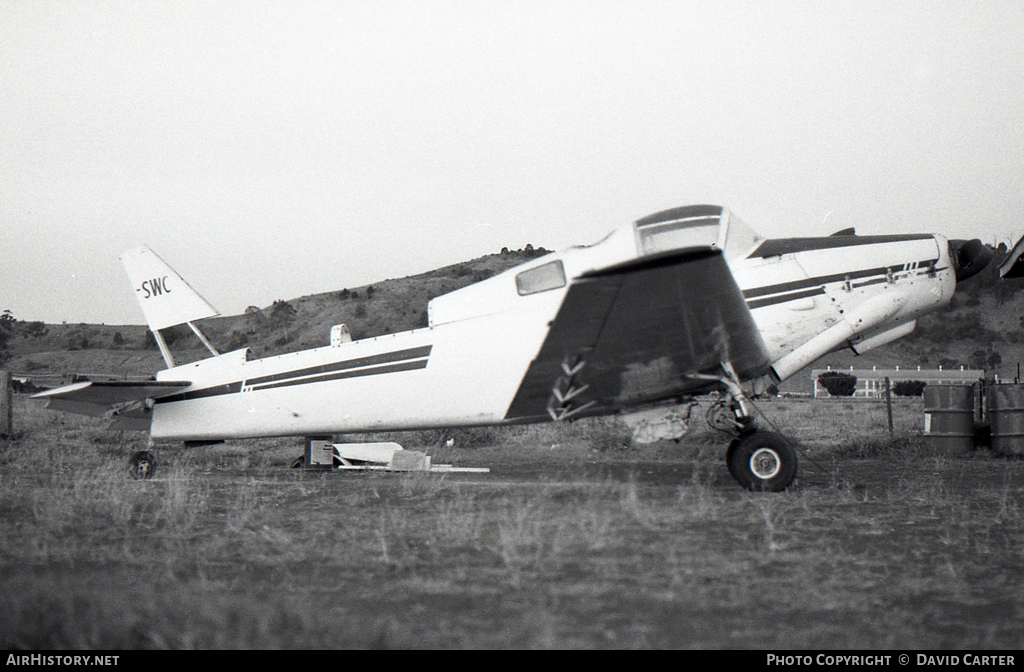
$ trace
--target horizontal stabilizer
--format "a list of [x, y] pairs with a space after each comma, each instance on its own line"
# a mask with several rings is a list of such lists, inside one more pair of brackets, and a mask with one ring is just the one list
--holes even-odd
[[168, 395], [192, 384], [186, 381], [157, 381], [131, 382], [115, 381], [111, 382], [85, 381], [49, 390], [33, 395], [32, 399], [42, 399], [47, 401], [47, 408], [91, 416], [104, 416], [113, 408], [124, 404]]
[[155, 331], [177, 325], [219, 315], [218, 311], [201, 296], [174, 270], [148, 247], [143, 246], [124, 252], [121, 258], [151, 330]]

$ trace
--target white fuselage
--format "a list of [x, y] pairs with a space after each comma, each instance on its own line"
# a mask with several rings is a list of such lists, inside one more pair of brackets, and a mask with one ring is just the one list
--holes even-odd
[[918, 317], [949, 302], [956, 287], [955, 272], [950, 263], [946, 238], [939, 236], [926, 236], [913, 239], [806, 250], [773, 256], [754, 256], [732, 261], [731, 268], [764, 339], [777, 377], [785, 379], [824, 355], [849, 346], [858, 354], [911, 333]]
[[150, 432], [154, 440], [209, 440], [501, 424], [532, 361], [536, 358], [573, 278], [671, 246], [711, 245], [721, 248], [764, 341], [777, 380], [786, 378], [828, 352], [848, 346], [861, 351], [909, 333], [918, 316], [948, 302], [956, 285], [945, 239], [939, 236], [815, 239], [764, 242], [730, 233], [728, 216], [723, 215], [721, 230], [691, 229], [669, 241], [641, 238], [636, 227], [622, 227], [597, 244], [550, 254], [430, 302], [430, 327], [255, 360], [242, 350], [162, 371], [157, 380], [186, 380], [193, 383], [179, 394], [156, 400]]

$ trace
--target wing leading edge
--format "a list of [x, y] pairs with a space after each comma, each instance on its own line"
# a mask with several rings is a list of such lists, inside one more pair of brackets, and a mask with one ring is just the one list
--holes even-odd
[[581, 276], [573, 281], [536, 359], [531, 364], [506, 415], [506, 421], [525, 422], [546, 418], [561, 419], [601, 414], [629, 406], [706, 392], [718, 386], [699, 375], [721, 375], [724, 363], [730, 363], [741, 381], [767, 373], [770, 362], [761, 335], [721, 252], [702, 247], [652, 256]]

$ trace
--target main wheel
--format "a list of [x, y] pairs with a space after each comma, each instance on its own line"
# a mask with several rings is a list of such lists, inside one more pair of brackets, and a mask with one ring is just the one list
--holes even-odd
[[750, 490], [761, 491], [781, 491], [788, 487], [796, 476], [798, 468], [797, 454], [785, 437], [773, 432], [757, 431], [741, 437], [730, 444], [726, 456], [729, 472], [739, 484]]
[[148, 451], [138, 451], [132, 456], [130, 469], [132, 476], [138, 479], [146, 479], [151, 478], [156, 469], [156, 461], [154, 456]]

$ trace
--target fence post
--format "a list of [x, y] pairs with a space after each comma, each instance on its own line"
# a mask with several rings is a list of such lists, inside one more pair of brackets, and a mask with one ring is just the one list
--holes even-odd
[[891, 437], [894, 433], [893, 413], [892, 406], [891, 383], [890, 377], [885, 377], [885, 394], [887, 407], [888, 427]]
[[5, 370], [0, 370], [0, 438], [13, 438], [13, 410], [12, 387], [12, 377], [10, 372]]

